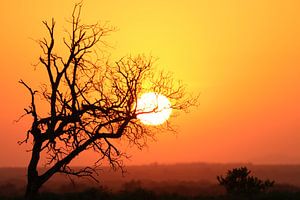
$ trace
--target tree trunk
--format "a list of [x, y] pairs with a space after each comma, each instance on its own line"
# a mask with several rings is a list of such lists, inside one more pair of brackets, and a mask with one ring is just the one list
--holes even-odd
[[38, 174], [37, 168], [40, 157], [40, 152], [42, 144], [42, 141], [40, 140], [35, 140], [33, 148], [30, 162], [28, 166], [27, 173], [27, 185], [25, 194], [25, 198], [28, 199], [34, 199], [34, 198], [38, 193], [40, 186], [41, 188], [42, 183]]
[[25, 199], [26, 199], [30, 200], [35, 198], [38, 194], [39, 189], [41, 186], [39, 182], [38, 177], [32, 178], [33, 177], [29, 178], [28, 176], [28, 180], [25, 194]]

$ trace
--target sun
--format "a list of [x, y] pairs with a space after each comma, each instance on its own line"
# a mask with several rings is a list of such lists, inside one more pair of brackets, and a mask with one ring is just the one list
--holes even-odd
[[137, 117], [143, 124], [148, 125], [154, 125], [152, 126], [164, 124], [163, 123], [170, 117], [172, 111], [171, 104], [167, 97], [163, 95], [153, 92], [147, 92], [149, 93], [145, 93], [138, 99], [137, 104], [137, 110], [136, 108]]

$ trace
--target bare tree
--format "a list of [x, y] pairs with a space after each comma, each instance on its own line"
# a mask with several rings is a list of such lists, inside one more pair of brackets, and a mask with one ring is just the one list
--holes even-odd
[[[146, 112], [137, 109], [137, 99], [144, 91], [152, 91], [166, 96], [171, 102], [171, 107], [174, 111], [179, 110], [185, 110], [196, 104], [197, 97], [188, 96], [185, 92], [185, 87], [179, 82], [174, 80], [170, 74], [153, 70], [153, 59], [143, 56], [125, 57], [110, 65], [109, 59], [99, 58], [99, 52], [104, 43], [103, 38], [115, 29], [98, 24], [87, 25], [81, 22], [80, 17], [82, 4], [75, 4], [70, 23], [71, 29], [62, 40], [63, 44], [67, 51], [63, 53], [58, 53], [54, 32], [55, 28], [55, 21], [43, 22], [49, 36], [38, 41], [42, 51], [38, 66], [47, 72], [47, 80], [40, 90], [35, 90], [22, 80], [19, 82], [28, 89], [31, 96], [31, 104], [25, 110], [25, 115], [30, 115], [33, 121], [26, 138], [22, 143], [33, 140], [30, 160], [27, 172], [27, 187], [25, 197], [30, 198], [36, 195], [40, 187], [56, 173], [63, 173], [80, 177], [87, 176], [95, 179], [93, 173], [98, 165], [106, 159], [114, 169], [123, 167], [121, 158], [123, 154], [113, 141], [121, 138], [141, 148], [146, 144], [147, 138], [155, 137], [156, 129], [172, 130], [168, 123], [158, 127], [145, 126], [137, 119], [138, 115]], [[99, 153], [99, 157], [94, 166], [90, 166], [79, 170], [72, 169], [69, 165], [72, 160], [82, 152], [89, 149]], [[41, 108], [37, 106], [37, 95], [40, 101], [46, 102], [48, 113], [43, 113]], [[47, 170], [42, 173], [38, 170], [41, 160], [46, 160]], [[154, 108], [151, 112], [158, 112]]]

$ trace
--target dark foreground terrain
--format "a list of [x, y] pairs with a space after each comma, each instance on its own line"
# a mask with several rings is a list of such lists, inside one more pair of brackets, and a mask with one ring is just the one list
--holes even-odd
[[[129, 191], [125, 190], [117, 192], [113, 192], [102, 188], [92, 188], [79, 192], [53, 193], [45, 192], [41, 193], [35, 200], [104, 200], [166, 200], [251, 200], [255, 199], [260, 200], [300, 200], [300, 191], [290, 191], [274, 190], [267, 193], [259, 194], [250, 196], [248, 195], [242, 195], [234, 196], [225, 194], [221, 195], [220, 194], [212, 195], [201, 194], [195, 195], [186, 195], [175, 192], [176, 193], [160, 193], [142, 188], [138, 188], [134, 190]], [[21, 196], [0, 196], [0, 199], [7, 200], [22, 200], [25, 199]]]
[[[102, 199], [109, 200], [145, 200], [202, 200], [255, 200], [253, 199], [262, 200], [300, 200], [300, 192], [296, 191], [277, 189], [270, 191], [266, 193], [253, 195], [252, 196], [246, 195], [236, 195], [236, 196], [224, 194], [212, 194], [208, 195], [204, 193], [200, 193], [197, 195], [189, 195], [183, 194], [179, 192], [165, 192], [161, 193], [156, 191], [149, 190], [141, 188], [137, 188], [133, 190], [125, 190], [114, 192], [104, 188], [89, 188], [91, 189], [86, 189], [80, 192], [76, 192], [54, 193], [44, 192], [39, 195], [35, 200], [104, 200]], [[24, 198], [19, 195], [12, 195], [10, 196], [0, 196], [0, 199], [7, 200], [23, 200]]]
[[[99, 183], [86, 179], [74, 179], [72, 183], [69, 178], [63, 175], [57, 175], [42, 188], [40, 197], [38, 199], [55, 199], [59, 200], [64, 199], [80, 200], [115, 199], [175, 199], [265, 199], [280, 199], [287, 200], [300, 199], [300, 165], [263, 165], [241, 164], [216, 164], [195, 163], [191, 164], [161, 165], [155, 164], [144, 166], [129, 166], [124, 176], [119, 172], [110, 171], [108, 167], [99, 173]], [[219, 186], [216, 177], [218, 175], [223, 175], [230, 169], [241, 166], [246, 166], [252, 171], [254, 175], [260, 178], [274, 180], [275, 184], [273, 188], [266, 193], [252, 196], [231, 196], [227, 195], [223, 187]], [[0, 168], [0, 199], [21, 199], [24, 192], [26, 181], [26, 168]]]

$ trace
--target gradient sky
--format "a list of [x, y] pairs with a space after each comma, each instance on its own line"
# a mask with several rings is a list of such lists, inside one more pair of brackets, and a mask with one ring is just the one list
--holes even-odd
[[[116, 0], [112, 1], [96, 0], [85, 0], [82, 17], [85, 22], [107, 21], [119, 29], [106, 39], [112, 44], [111, 54], [115, 57], [140, 53], [150, 54], [159, 58], [157, 66], [173, 72], [175, 77], [184, 81], [191, 92], [200, 92], [200, 106], [187, 114], [183, 114], [175, 119], [179, 128], [177, 135], [159, 133], [157, 142], [150, 142], [148, 147], [142, 151], [127, 148], [132, 157], [127, 163], [132, 164], [194, 162], [241, 162], [264, 163], [300, 163], [300, 19], [300, 1], [296, 0], [275, 1], [271, 0], [187, 0], [183, 1], [163, 0]], [[0, 112], [0, 166], [25, 166], [30, 158], [26, 151], [31, 145], [18, 146], [17, 141], [24, 138], [26, 129], [29, 125], [28, 118], [19, 123], [12, 122], [23, 113], [23, 108], [28, 105], [30, 99], [26, 90], [17, 82], [21, 78], [35, 86], [43, 82], [44, 74], [30, 66], [37, 62], [40, 51], [39, 47], [33, 40], [46, 36], [41, 21], [54, 17], [57, 22], [56, 35], [60, 36], [67, 24], [65, 20], [69, 18], [75, 1], [65, 1], [11, 0], [1, 2], [0, 13], [0, 22], [1, 26], [0, 37], [1, 50], [0, 57]], [[95, 160], [94, 154], [83, 154], [74, 164], [88, 163]]]

